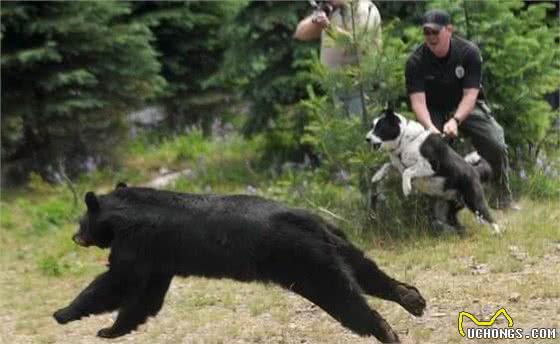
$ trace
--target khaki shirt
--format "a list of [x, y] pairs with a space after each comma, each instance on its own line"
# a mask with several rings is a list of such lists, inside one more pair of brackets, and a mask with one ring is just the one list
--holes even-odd
[[[339, 37], [341, 34], [333, 34], [331, 30], [327, 29], [322, 31], [321, 38], [321, 52], [320, 57], [321, 63], [331, 69], [336, 69], [342, 66], [354, 63], [358, 60], [355, 50], [349, 40]], [[377, 7], [369, 0], [358, 0], [355, 5], [354, 14], [354, 25], [356, 29], [356, 36], [359, 41], [362, 34], [371, 35], [372, 41], [376, 41], [380, 42], [381, 32], [381, 18]], [[349, 4], [342, 9], [336, 9], [330, 17], [331, 25], [338, 27], [352, 34], [352, 11]]]

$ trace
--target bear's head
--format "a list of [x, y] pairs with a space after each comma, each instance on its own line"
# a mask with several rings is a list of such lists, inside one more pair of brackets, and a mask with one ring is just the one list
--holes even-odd
[[73, 235], [72, 240], [77, 244], [84, 247], [95, 246], [102, 248], [106, 248], [110, 246], [114, 236], [114, 233], [109, 221], [103, 219], [103, 211], [98, 198], [93, 192], [88, 192], [85, 196], [85, 202], [87, 206], [86, 214], [81, 219], [79, 228], [76, 234]]

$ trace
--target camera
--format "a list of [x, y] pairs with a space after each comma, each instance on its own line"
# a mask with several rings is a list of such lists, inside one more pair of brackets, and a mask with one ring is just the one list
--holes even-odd
[[325, 12], [326, 16], [329, 18], [333, 10], [333, 6], [331, 4], [329, 0], [317, 0], [319, 1], [313, 0], [309, 0], [310, 5], [313, 9], [313, 14], [315, 15], [319, 12]]

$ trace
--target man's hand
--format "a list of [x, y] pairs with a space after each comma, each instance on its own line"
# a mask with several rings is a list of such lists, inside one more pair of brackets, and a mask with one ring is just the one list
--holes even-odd
[[452, 118], [446, 122], [443, 129], [444, 134], [445, 134], [452, 138], [456, 138], [458, 135], [458, 125], [457, 121], [453, 118]]
[[329, 26], [330, 25], [330, 21], [325, 12], [323, 11], [319, 11], [315, 13], [314, 12], [312, 19], [312, 23], [319, 26], [323, 29]]
[[431, 132], [435, 134], [441, 135], [441, 133], [438, 128], [433, 125], [432, 125], [427, 129]]

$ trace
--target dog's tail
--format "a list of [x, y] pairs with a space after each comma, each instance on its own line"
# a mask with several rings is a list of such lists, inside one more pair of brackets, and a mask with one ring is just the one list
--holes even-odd
[[487, 160], [483, 158], [475, 151], [465, 155], [464, 160], [472, 166], [480, 177], [481, 182], [485, 183], [485, 182], [489, 181], [492, 177], [493, 172], [491, 167]]

